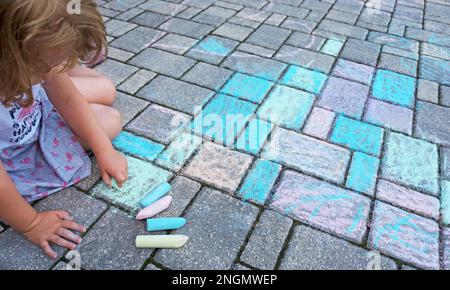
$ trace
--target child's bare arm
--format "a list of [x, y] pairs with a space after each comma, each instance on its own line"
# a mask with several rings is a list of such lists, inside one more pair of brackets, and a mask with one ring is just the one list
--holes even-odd
[[13, 182], [0, 161], [0, 219], [8, 224], [16, 231], [23, 234], [28, 240], [37, 245], [50, 257], [56, 258], [56, 254], [50, 247], [49, 242], [50, 242], [69, 249], [73, 249], [77, 246], [72, 242], [81, 243], [81, 238], [69, 230], [74, 230], [80, 232], [86, 231], [83, 227], [70, 220], [71, 218], [67, 212], [61, 211], [51, 211], [39, 213], [27, 203], [17, 190]]
[[110, 175], [118, 182], [120, 187], [127, 178], [127, 163], [125, 158], [114, 149], [110, 140], [98, 121], [85, 98], [83, 97], [70, 78], [67, 73], [58, 73], [51, 78], [44, 86], [49, 98], [62, 117], [70, 127], [91, 149], [94, 153], [99, 164], [103, 180], [109, 185], [111, 185]]
[[37, 213], [23, 198], [17, 190], [12, 180], [8, 175], [1, 162], [0, 163], [0, 220], [2, 220], [11, 226], [11, 227], [20, 232], [25, 232], [29, 226], [36, 217]]

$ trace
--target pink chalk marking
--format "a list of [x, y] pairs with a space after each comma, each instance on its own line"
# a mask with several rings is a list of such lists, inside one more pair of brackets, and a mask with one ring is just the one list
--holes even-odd
[[168, 208], [172, 200], [172, 196], [165, 196], [149, 206], [143, 209], [137, 214], [136, 218], [137, 220], [141, 220], [146, 219], [152, 217]]

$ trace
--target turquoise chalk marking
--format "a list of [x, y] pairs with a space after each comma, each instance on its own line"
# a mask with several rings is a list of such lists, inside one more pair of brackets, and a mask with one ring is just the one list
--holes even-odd
[[243, 197], [246, 201], [247, 200], [253, 201], [259, 204], [263, 205], [275, 182], [281, 170], [281, 165], [266, 160], [260, 159], [256, 162], [254, 168], [250, 172], [246, 178], [242, 186], [239, 191], [239, 195]]
[[207, 39], [203, 41], [198, 44], [198, 49], [205, 52], [217, 55], [224, 56], [231, 52], [231, 49], [224, 46], [221, 42], [216, 39], [212, 38], [207, 38]]
[[420, 252], [427, 254], [429, 253], [429, 249], [425, 249], [419, 248], [415, 246], [411, 243], [401, 238], [400, 238], [399, 234], [403, 233], [403, 229], [411, 229], [415, 230], [416, 238], [426, 242], [425, 243], [433, 242], [437, 238], [436, 234], [431, 233], [425, 231], [421, 229], [412, 221], [415, 217], [410, 214], [405, 215], [407, 216], [397, 218], [393, 223], [388, 223], [383, 225], [376, 233], [373, 242], [375, 247], [378, 248], [381, 237], [385, 234], [391, 239], [400, 243], [406, 247], [412, 249], [413, 251]]
[[443, 180], [441, 186], [442, 190], [441, 199], [441, 207], [442, 211], [443, 221], [446, 225], [450, 225], [450, 181], [447, 181]]
[[285, 74], [281, 81], [283, 84], [305, 90], [312, 93], [316, 95], [319, 94], [323, 87], [327, 78], [327, 75], [322, 73], [303, 68], [296, 66], [290, 66], [288, 70]]
[[156, 143], [144, 138], [136, 136], [130, 133], [126, 132], [122, 132], [113, 142], [114, 147], [120, 151], [125, 153], [139, 157], [151, 161], [153, 161], [160, 152], [164, 149], [163, 145]]
[[254, 118], [249, 123], [245, 130], [237, 140], [236, 144], [236, 148], [247, 152], [256, 155], [258, 154], [268, 137], [273, 127], [272, 124], [260, 119]]
[[364, 154], [365, 153], [355, 152], [353, 158], [350, 169], [349, 174], [346, 185], [349, 188], [361, 192], [369, 194], [373, 194], [375, 189], [376, 179], [379, 166], [379, 159], [375, 157]]
[[259, 103], [262, 101], [273, 85], [273, 83], [263, 79], [245, 75], [240, 73], [236, 73], [226, 84], [222, 89], [221, 92], [227, 94], [254, 102]]
[[199, 137], [186, 132], [182, 132], [181, 134], [177, 136], [167, 148], [167, 149], [160, 154], [156, 160], [157, 164], [173, 170], [179, 170], [184, 164], [187, 160], [202, 143], [202, 139]]
[[364, 210], [364, 204], [361, 204], [358, 209], [354, 217], [353, 216], [352, 224], [346, 229], [347, 234], [350, 234], [355, 231], [357, 227], [363, 218]]
[[171, 186], [168, 182], [161, 184], [152, 190], [152, 191], [139, 201], [139, 204], [141, 208], [143, 208], [147, 207], [158, 200], [165, 195], [171, 190]]
[[186, 219], [178, 217], [174, 218], [157, 218], [147, 219], [147, 231], [154, 231], [169, 230], [178, 229], [182, 227], [186, 224]]
[[328, 54], [334, 56], [338, 56], [344, 44], [345, 43], [336, 40], [330, 39], [325, 43], [325, 44], [321, 50], [322, 53]]
[[262, 119], [272, 121], [277, 124], [282, 125], [289, 129], [300, 129], [303, 125], [312, 107], [315, 98], [312, 94], [284, 86], [276, 86], [275, 88], [268, 98], [261, 106], [257, 115]]
[[373, 87], [373, 96], [378, 99], [392, 102], [392, 103], [400, 105], [411, 108], [413, 106], [415, 91], [416, 79], [411, 77], [390, 71], [384, 70], [379, 70], [376, 75], [375, 81]]
[[229, 145], [233, 145], [236, 137], [243, 129], [248, 120], [252, 117], [257, 107], [256, 105], [246, 101], [237, 99], [223, 94], [217, 94], [214, 98], [201, 112], [193, 121], [191, 125], [192, 130], [209, 138], [223, 143]]
[[439, 166], [438, 157], [438, 149], [436, 145], [422, 140], [413, 138], [397, 133], [390, 133], [388, 137], [383, 159], [383, 176], [387, 176], [392, 180], [407, 185], [415, 187], [423, 191], [437, 195], [439, 191], [439, 175], [438, 170]]
[[384, 131], [382, 128], [348, 118], [344, 116], [340, 115], [336, 121], [336, 125], [330, 138], [331, 142], [347, 146], [354, 150], [377, 156], [380, 156]]

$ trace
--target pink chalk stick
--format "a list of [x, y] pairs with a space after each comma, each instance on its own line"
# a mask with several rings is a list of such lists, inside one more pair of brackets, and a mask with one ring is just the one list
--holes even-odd
[[165, 196], [152, 204], [149, 206], [143, 209], [137, 214], [136, 218], [137, 220], [141, 220], [146, 219], [152, 217], [168, 208], [172, 200], [172, 196]]

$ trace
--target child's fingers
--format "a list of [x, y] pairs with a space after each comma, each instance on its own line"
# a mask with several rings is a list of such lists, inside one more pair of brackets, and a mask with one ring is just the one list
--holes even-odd
[[115, 174], [114, 178], [116, 181], [119, 187], [122, 187], [124, 182], [125, 182], [126, 179], [123, 173], [119, 173]]
[[102, 179], [108, 187], [111, 187], [112, 185], [112, 183], [110, 175], [105, 171], [100, 175], [102, 175]]
[[47, 241], [43, 242], [41, 243], [43, 244], [40, 244], [41, 249], [43, 250], [45, 254], [49, 256], [51, 258], [56, 259], [57, 257], [57, 256], [56, 252], [52, 250], [52, 249]]
[[60, 228], [56, 233], [57, 235], [70, 241], [72, 241], [78, 244], [80, 244], [82, 240], [82, 238], [75, 234], [71, 231], [63, 228]]
[[70, 214], [66, 211], [55, 211], [55, 214], [61, 219], [67, 220], [71, 220], [73, 219]]
[[53, 243], [64, 248], [68, 249], [73, 250], [76, 248], [76, 244], [75, 244], [64, 239], [56, 235], [53, 235], [50, 240]]
[[87, 230], [84, 227], [72, 221], [71, 221], [66, 220], [62, 221], [62, 227], [66, 229], [77, 231], [78, 232], [83, 233]]

